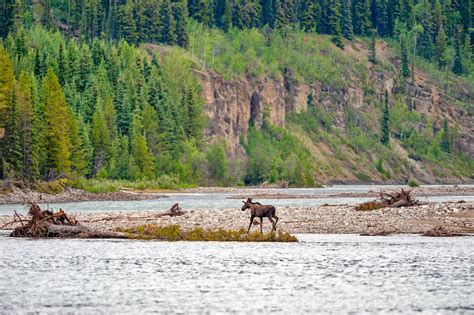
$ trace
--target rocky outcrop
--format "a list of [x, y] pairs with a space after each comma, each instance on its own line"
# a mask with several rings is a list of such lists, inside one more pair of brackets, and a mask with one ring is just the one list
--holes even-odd
[[[345, 89], [335, 90], [318, 82], [298, 83], [290, 69], [284, 69], [280, 78], [251, 78], [243, 76], [239, 79], [226, 80], [224, 77], [213, 71], [197, 71], [202, 87], [202, 93], [205, 100], [204, 112], [208, 118], [208, 127], [205, 131], [205, 136], [210, 143], [223, 139], [227, 142], [229, 156], [244, 158], [246, 153], [240, 142], [247, 137], [249, 126], [261, 127], [266, 118], [271, 125], [285, 126], [286, 114], [292, 111], [307, 111], [308, 96], [312, 94], [314, 106], [320, 106], [332, 114], [334, 126], [345, 129], [347, 110], [368, 114], [374, 110], [374, 102], [383, 100], [385, 90], [391, 91], [390, 103], [394, 102], [393, 93], [397, 90], [396, 83], [398, 68], [398, 60], [385, 43], [379, 43], [377, 48], [380, 53], [380, 60], [389, 67], [376, 67], [369, 63], [367, 70], [368, 77], [358, 77], [356, 73], [352, 78], [346, 78], [351, 82]], [[455, 85], [455, 90], [451, 87], [440, 86], [423, 73], [417, 71], [414, 85], [408, 79], [405, 88], [407, 106], [423, 115], [431, 115], [434, 131], [441, 129], [443, 122], [446, 117], [450, 126], [458, 128], [459, 136], [453, 145], [466, 152], [474, 159], [474, 127], [472, 114], [467, 109], [457, 106], [457, 100], [474, 100], [474, 92], [462, 84]], [[366, 48], [360, 44], [358, 48], [358, 54], [363, 55]], [[366, 128], [375, 127], [376, 122], [370, 122], [374, 125]], [[347, 53], [352, 53], [350, 49], [345, 48]], [[412, 166], [415, 171], [419, 166]], [[358, 56], [355, 61], [363, 58]], [[417, 161], [408, 161], [413, 164]], [[422, 123], [418, 128], [422, 129]]]

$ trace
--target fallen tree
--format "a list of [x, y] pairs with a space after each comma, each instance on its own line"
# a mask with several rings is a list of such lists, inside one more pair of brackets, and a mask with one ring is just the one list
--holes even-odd
[[386, 192], [380, 192], [379, 199], [362, 203], [356, 206], [354, 210], [361, 211], [367, 211], [379, 209], [389, 207], [393, 208], [402, 207], [408, 207], [413, 206], [420, 205], [420, 203], [417, 199], [413, 198], [411, 194], [414, 189], [405, 190], [401, 187], [400, 191], [388, 193]]
[[43, 210], [35, 203], [29, 202], [29, 209], [27, 217], [20, 216], [15, 210], [13, 220], [2, 226], [0, 229], [6, 228], [6, 226], [15, 224], [17, 225], [9, 235], [13, 237], [34, 237], [38, 238], [45, 237], [70, 237], [93, 238], [128, 238], [127, 234], [118, 232], [97, 230], [80, 224], [73, 216], [68, 215], [61, 209], [56, 212], [48, 210]]

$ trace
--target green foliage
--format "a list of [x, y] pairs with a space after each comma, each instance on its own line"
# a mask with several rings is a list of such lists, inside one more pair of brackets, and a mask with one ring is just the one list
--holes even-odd
[[389, 92], [385, 91], [385, 96], [383, 112], [381, 123], [381, 138], [380, 140], [383, 145], [388, 146], [390, 139], [390, 113], [389, 106], [388, 93]]
[[284, 181], [289, 183], [289, 185], [298, 187], [305, 186], [312, 187], [316, 185], [314, 175], [315, 169], [311, 162], [311, 155], [298, 139], [288, 131], [278, 127], [269, 126], [269, 128], [258, 130], [253, 126], [249, 130], [247, 143], [244, 145], [248, 155], [248, 166], [245, 178], [245, 184], [258, 184], [267, 181], [273, 183]]
[[242, 228], [239, 230], [231, 230], [219, 229], [215, 230], [198, 227], [192, 229], [188, 231], [184, 231], [179, 225], [160, 226], [152, 224], [148, 224], [146, 225], [140, 225], [129, 228], [119, 228], [118, 231], [128, 233], [130, 238], [137, 239], [157, 239], [169, 241], [219, 241], [224, 242], [228, 241], [237, 242], [296, 242], [299, 240], [294, 236], [281, 230], [276, 233], [272, 231], [264, 234], [257, 232], [248, 233]]
[[408, 186], [414, 188], [419, 187], [420, 185], [417, 180], [416, 180], [412, 178], [410, 178], [407, 183]]

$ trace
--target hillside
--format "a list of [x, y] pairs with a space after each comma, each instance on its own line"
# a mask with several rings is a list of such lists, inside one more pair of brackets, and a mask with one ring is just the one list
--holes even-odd
[[23, 182], [41, 190], [47, 181], [46, 191], [67, 185], [98, 191], [124, 186], [147, 188], [170, 188], [201, 185], [259, 185], [265, 183], [296, 186], [313, 186], [324, 183], [405, 182], [409, 180], [427, 183], [470, 182], [474, 179], [473, 117], [474, 109], [474, 72], [469, 15], [473, 9], [463, 1], [454, 4], [435, 1], [403, 1], [375, 2], [369, 11], [365, 1], [343, 1], [323, 2], [316, 7], [306, 0], [302, 6], [272, 2], [270, 11], [264, 9], [268, 2], [253, 0], [247, 3], [218, 1], [208, 7], [189, 2], [161, 0], [97, 2], [28, 2], [8, 0], [0, 9], [0, 145], [0, 179]]

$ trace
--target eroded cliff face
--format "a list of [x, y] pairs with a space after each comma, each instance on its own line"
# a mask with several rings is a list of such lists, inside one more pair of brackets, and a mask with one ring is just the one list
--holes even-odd
[[245, 152], [241, 144], [241, 137], [246, 138], [249, 126], [253, 124], [258, 128], [262, 127], [264, 116], [267, 115], [268, 123], [279, 126], [285, 126], [286, 113], [290, 111], [305, 111], [307, 107], [307, 99], [310, 89], [308, 85], [297, 85], [293, 83], [285, 82], [285, 78], [275, 79], [257, 79], [243, 78], [239, 80], [226, 80], [220, 75], [212, 71], [203, 72], [199, 71], [198, 75], [202, 86], [202, 93], [205, 100], [204, 111], [208, 119], [208, 125], [205, 131], [205, 137], [211, 141], [221, 139], [226, 140], [230, 156], [245, 156]]
[[[203, 88], [202, 93], [205, 100], [204, 112], [208, 118], [208, 126], [204, 133], [209, 143], [223, 138], [227, 143], [229, 156], [239, 158], [245, 158], [245, 151], [241, 144], [241, 139], [246, 139], [249, 126], [253, 123], [257, 128], [262, 126], [265, 111], [271, 124], [285, 126], [286, 114], [292, 111], [307, 111], [308, 96], [312, 93], [314, 106], [320, 106], [333, 114], [335, 127], [345, 128], [347, 108], [367, 114], [374, 110], [374, 99], [382, 100], [385, 90], [396, 92], [396, 84], [398, 61], [385, 43], [378, 43], [377, 48], [381, 62], [392, 66], [392, 70], [367, 64], [368, 77], [364, 78], [357, 77], [347, 78], [351, 84], [343, 90], [333, 90], [317, 82], [298, 84], [290, 70], [285, 71], [283, 77], [274, 79], [266, 78], [261, 79], [244, 77], [238, 80], [226, 80], [220, 75], [212, 71], [201, 71], [197, 72]], [[439, 86], [424, 73], [417, 71], [414, 85], [408, 79], [405, 87], [407, 106], [423, 115], [430, 115], [433, 119], [433, 131], [439, 130], [446, 117], [450, 126], [458, 126], [459, 138], [453, 145], [467, 153], [474, 159], [474, 125], [472, 115], [466, 110], [455, 105], [456, 100], [474, 100], [474, 94], [461, 84], [448, 95], [444, 91], [445, 87]], [[428, 182], [435, 182], [434, 178], [415, 161], [411, 160], [398, 179], [407, 178], [411, 173]], [[355, 62], [359, 62], [367, 56], [366, 48], [360, 44], [355, 54], [351, 47], [345, 47], [348, 54], [353, 53]], [[343, 170], [340, 175], [341, 180], [358, 181], [349, 170]], [[316, 147], [322, 157], [332, 153], [321, 145]], [[367, 93], [368, 88], [373, 92]], [[391, 95], [390, 102], [394, 101]], [[420, 124], [420, 130], [424, 127]]]

